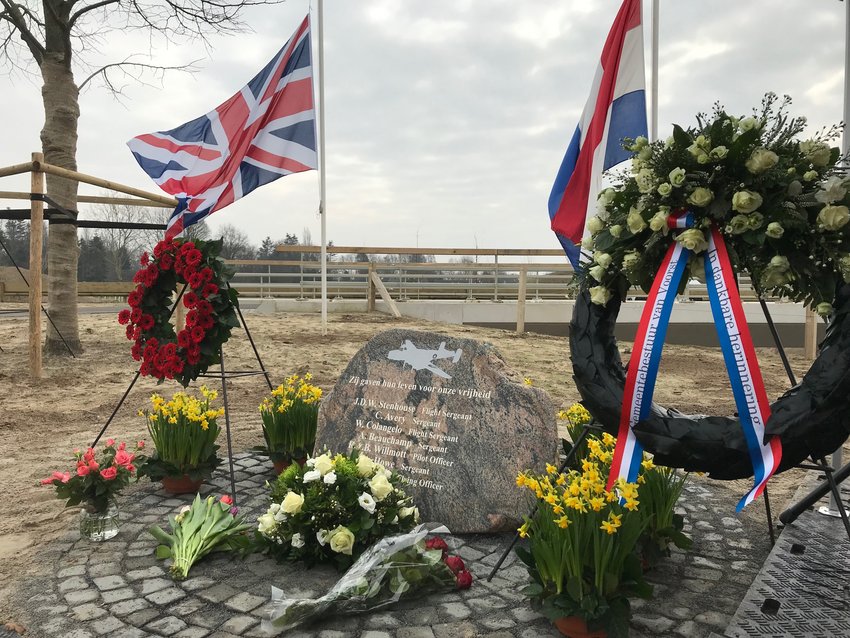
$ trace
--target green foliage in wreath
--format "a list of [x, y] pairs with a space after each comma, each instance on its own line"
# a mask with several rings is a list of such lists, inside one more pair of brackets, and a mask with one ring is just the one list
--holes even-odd
[[[812, 138], [800, 141], [807, 120], [787, 115], [790, 98], [779, 99], [771, 92], [750, 117], [732, 117], [717, 103], [711, 115], [698, 114], [696, 127], [685, 129], [675, 124], [671, 138], [650, 143], [644, 138], [625, 141], [626, 148], [634, 152], [630, 175], [620, 175], [620, 183], [599, 193], [598, 214], [587, 222], [591, 234], [581, 246], [592, 253], [592, 260], [581, 275], [594, 303], [605, 305], [614, 294], [624, 298], [632, 284], [648, 291], [671, 242], [677, 241], [693, 252], [682, 287], [690, 277], [704, 280], [702, 252], [707, 248], [707, 233], [713, 225], [722, 232], [736, 273], [748, 272], [758, 293], [803, 302], [823, 315], [830, 314], [837, 285], [850, 281], [850, 181], [838, 173], [839, 149], [829, 145], [842, 132], [838, 125], [818, 132]], [[669, 216], [689, 210], [695, 218], [695, 228], [680, 232], [668, 228]]]

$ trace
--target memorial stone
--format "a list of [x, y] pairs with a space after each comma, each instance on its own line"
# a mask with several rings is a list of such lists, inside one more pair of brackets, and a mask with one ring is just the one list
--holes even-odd
[[407, 478], [423, 521], [438, 521], [456, 533], [486, 533], [512, 529], [532, 507], [524, 490], [517, 489], [515, 482], [518, 472], [527, 469], [542, 471], [547, 463], [556, 462], [558, 437], [554, 406], [543, 390], [523, 383], [522, 377], [510, 369], [493, 345], [426, 332], [393, 329], [376, 335], [356, 354], [320, 407], [316, 450], [345, 451], [355, 448]]

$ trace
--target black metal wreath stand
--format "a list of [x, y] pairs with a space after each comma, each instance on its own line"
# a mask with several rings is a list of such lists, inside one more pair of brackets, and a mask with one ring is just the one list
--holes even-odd
[[[813, 504], [827, 493], [831, 492], [849, 539], [850, 539], [850, 520], [843, 505], [838, 485], [850, 474], [850, 464], [846, 465], [837, 471], [823, 457], [819, 459], [811, 458], [812, 463], [799, 464], [797, 468], [822, 472], [826, 480], [798, 503], [792, 505], [780, 514], [779, 520], [784, 524], [789, 524]], [[797, 385], [797, 381], [767, 305], [763, 298], [759, 295], [759, 302], [790, 383], [792, 387]], [[767, 495], [767, 487], [764, 492], [771, 542], [775, 544], [773, 525]]]
[[[221, 380], [222, 388], [222, 396], [225, 412], [225, 427], [231, 489], [231, 495], [233, 499], [233, 505], [237, 507], [237, 497], [230, 422], [230, 411], [227, 390], [227, 379], [263, 375], [270, 390], [274, 389], [269, 374], [264, 365], [240, 308], [237, 302], [235, 306], [242, 326], [250, 343], [255, 356], [260, 367], [260, 371], [250, 370], [226, 370], [223, 352], [223, 347], [220, 347], [220, 369], [218, 373], [200, 373], [197, 378], [215, 378]], [[139, 369], [105, 424], [92, 443], [91, 448], [95, 446], [102, 437], [128, 396], [141, 374]], [[173, 315], [187, 288], [185, 283], [167, 317], [168, 321]], [[228, 292], [231, 288], [227, 283]]]

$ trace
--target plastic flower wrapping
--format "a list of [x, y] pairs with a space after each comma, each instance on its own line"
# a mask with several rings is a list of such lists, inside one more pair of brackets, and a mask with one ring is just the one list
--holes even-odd
[[304, 467], [293, 463], [271, 485], [272, 502], [267, 511], [258, 518], [257, 538], [266, 551], [281, 559], [302, 559], [308, 562], [333, 562], [340, 568], [346, 568], [373, 543], [386, 535], [410, 531], [418, 521], [418, 510], [404, 490], [406, 483], [402, 477], [357, 451], [348, 455], [326, 453], [307, 460]]
[[262, 625], [263, 630], [272, 634], [277, 634], [334, 614], [351, 614], [368, 612], [385, 607], [406, 599], [418, 598], [429, 593], [444, 592], [470, 588], [473, 576], [466, 568], [461, 558], [448, 553], [448, 545], [442, 536], [450, 532], [445, 526], [420, 525], [408, 533], [385, 537], [365, 551], [328, 593], [317, 599], [288, 599], [284, 591], [273, 587], [270, 616]]
[[[808, 139], [799, 139], [806, 126], [806, 118], [792, 118], [786, 113], [791, 99], [768, 94], [750, 117], [734, 117], [717, 105], [711, 115], [698, 114], [696, 127], [685, 129], [675, 124], [671, 138], [650, 143], [644, 138], [626, 142], [633, 154], [630, 176], [622, 175], [618, 185], [601, 191], [597, 204], [598, 215], [587, 220], [590, 234], [581, 245], [592, 257], [582, 276], [593, 302], [605, 306], [614, 295], [623, 298], [633, 284], [648, 291], [670, 243], [675, 241], [694, 253], [689, 264], [691, 277], [703, 280], [703, 253], [708, 245], [707, 234], [713, 226], [723, 234], [735, 272], [748, 272], [758, 292], [803, 302], [822, 315], [830, 314], [837, 286], [850, 280], [850, 180], [836, 169], [840, 151], [829, 144], [840, 135], [840, 126], [818, 132]], [[682, 232], [672, 231], [669, 223], [676, 214], [691, 213], [694, 226]]]

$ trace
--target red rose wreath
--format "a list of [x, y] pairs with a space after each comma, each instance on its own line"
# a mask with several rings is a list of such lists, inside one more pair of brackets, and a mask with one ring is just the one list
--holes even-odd
[[[128, 296], [129, 309], [120, 310], [118, 322], [126, 327], [126, 338], [135, 342], [130, 351], [135, 361], [141, 361], [140, 374], [161, 379], [176, 379], [185, 387], [211, 365], [219, 362], [220, 346], [229, 338], [232, 328], [239, 325], [236, 314], [237, 292], [226, 285], [235, 272], [219, 257], [222, 241], [167, 239], [159, 242], [153, 249], [153, 258], [144, 252], [140, 261], [142, 267], [133, 278], [138, 285]], [[176, 333], [169, 320], [171, 300], [179, 284], [189, 284], [182, 300], [187, 309], [185, 328]]]

